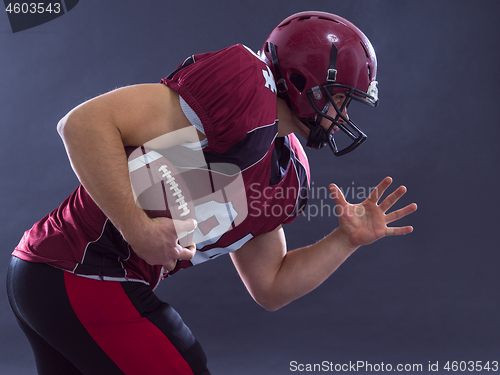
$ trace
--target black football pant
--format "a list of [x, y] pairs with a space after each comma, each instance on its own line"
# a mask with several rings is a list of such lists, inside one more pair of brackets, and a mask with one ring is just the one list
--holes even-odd
[[102, 281], [78, 276], [41, 263], [31, 263], [12, 257], [7, 276], [7, 290], [10, 303], [19, 324], [32, 346], [38, 371], [42, 375], [123, 375], [210, 374], [206, 366], [206, 357], [200, 345], [172, 307], [158, 299], [148, 286], [139, 282]]

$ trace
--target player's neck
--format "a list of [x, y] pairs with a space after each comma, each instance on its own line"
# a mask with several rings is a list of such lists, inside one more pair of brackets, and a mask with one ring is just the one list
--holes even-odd
[[286, 103], [283, 99], [277, 98], [278, 121], [278, 137], [283, 137], [288, 135], [292, 133], [296, 133], [302, 136], [307, 140], [309, 130], [302, 123], [286, 104]]

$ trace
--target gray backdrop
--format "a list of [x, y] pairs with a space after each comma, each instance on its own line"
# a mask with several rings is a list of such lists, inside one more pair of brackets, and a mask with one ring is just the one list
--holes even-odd
[[[309, 151], [314, 188], [334, 182], [356, 194], [347, 198], [356, 202], [356, 195], [389, 175], [409, 189], [399, 206], [416, 201], [420, 209], [402, 223], [414, 225], [415, 233], [399, 238], [387, 238], [359, 250], [315, 292], [271, 314], [252, 301], [227, 256], [179, 273], [163, 282], [157, 290], [160, 297], [174, 305], [205, 348], [213, 374], [290, 374], [290, 362], [304, 363], [366, 361], [373, 365], [422, 364], [424, 370], [438, 361], [442, 373], [446, 361], [500, 361], [499, 292], [499, 203], [498, 152], [500, 104], [499, 33], [500, 2], [496, 0], [356, 0], [176, 1], [82, 0], [70, 13], [43, 25], [13, 35], [6, 14], [0, 15], [0, 236], [2, 243], [0, 278], [3, 284], [10, 254], [25, 230], [59, 204], [78, 185], [54, 126], [69, 109], [89, 98], [123, 85], [159, 81], [191, 54], [215, 50], [240, 42], [257, 51], [272, 28], [288, 15], [301, 10], [322, 10], [339, 14], [359, 26], [371, 40], [378, 54], [380, 101], [378, 109], [352, 107], [350, 115], [369, 135], [368, 141], [354, 153], [337, 159], [327, 150]], [[30, 346], [13, 320], [3, 285], [0, 289], [0, 374], [31, 374], [35, 371]], [[290, 248], [306, 245], [321, 238], [337, 225], [336, 217], [310, 213], [285, 228]], [[310, 202], [318, 207], [325, 200], [321, 197]]]

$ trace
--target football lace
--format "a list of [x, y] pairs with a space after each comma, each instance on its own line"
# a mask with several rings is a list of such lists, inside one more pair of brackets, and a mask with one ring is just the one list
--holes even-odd
[[165, 178], [165, 183], [170, 184], [170, 190], [174, 190], [173, 196], [177, 197], [176, 201], [175, 201], [178, 205], [178, 209], [183, 212], [179, 216], [187, 216], [190, 212], [182, 192], [178, 187], [179, 185], [175, 182], [175, 178], [171, 175], [171, 171], [169, 171], [167, 165], [163, 165], [157, 170], [163, 173], [161, 178]]

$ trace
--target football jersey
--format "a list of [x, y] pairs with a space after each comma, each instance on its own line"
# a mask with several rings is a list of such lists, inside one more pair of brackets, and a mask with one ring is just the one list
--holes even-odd
[[[290, 222], [304, 210], [308, 198], [310, 173], [306, 155], [294, 134], [277, 138], [278, 126], [275, 81], [269, 68], [257, 55], [243, 45], [238, 44], [219, 51], [190, 56], [169, 76], [160, 82], [180, 94], [186, 116], [206, 137], [201, 150], [206, 164], [205, 168], [186, 168], [182, 175], [188, 185], [193, 198], [198, 225], [192, 238], [198, 246], [193, 260], [180, 260], [170, 274], [236, 250], [258, 235], [269, 232], [282, 224]], [[83, 276], [102, 279], [143, 281], [153, 288], [167, 275], [161, 266], [151, 266], [137, 256], [118, 231], [93, 201], [83, 186], [79, 186], [60, 206], [26, 232], [13, 254], [26, 261], [43, 262]], [[202, 174], [211, 183], [204, 187], [199, 182]]]

